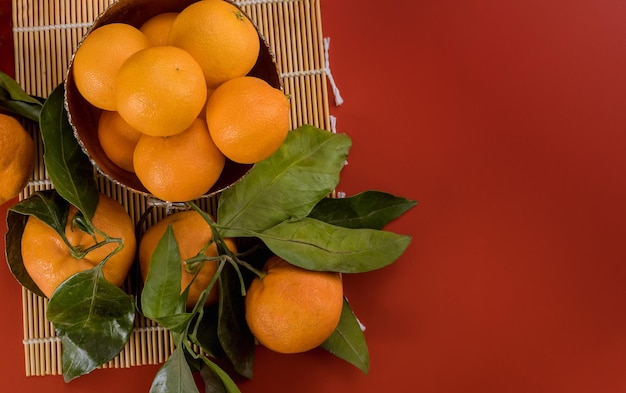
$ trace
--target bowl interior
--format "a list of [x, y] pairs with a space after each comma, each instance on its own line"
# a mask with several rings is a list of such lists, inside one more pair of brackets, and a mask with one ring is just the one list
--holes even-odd
[[[69, 66], [65, 84], [65, 103], [70, 123], [83, 150], [88, 156], [98, 171], [114, 182], [146, 196], [151, 196], [134, 173], [125, 170], [117, 166], [107, 157], [99, 143], [97, 133], [99, 117], [101, 110], [93, 106], [82, 97], [76, 87], [72, 73], [73, 57]], [[160, 13], [180, 11], [197, 0], [121, 0], [113, 5], [97, 18], [89, 32], [105, 24], [122, 22], [130, 24], [138, 28], [148, 19]], [[261, 78], [276, 88], [282, 88], [281, 82], [273, 54], [263, 36], [259, 32], [260, 52], [256, 64], [249, 74]], [[238, 164], [227, 159], [224, 169], [219, 179], [204, 196], [210, 196], [222, 191], [242, 178], [251, 168], [253, 164]]]

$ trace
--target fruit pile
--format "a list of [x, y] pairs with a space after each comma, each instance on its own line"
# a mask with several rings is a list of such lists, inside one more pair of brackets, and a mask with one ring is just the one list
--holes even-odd
[[289, 100], [281, 90], [256, 77], [248, 75], [258, 60], [261, 41], [255, 26], [235, 5], [224, 1], [198, 1], [177, 12], [169, 12], [156, 15], [137, 28], [125, 23], [113, 23], [100, 26], [88, 34], [76, 52], [73, 60], [72, 73], [78, 91], [87, 102], [102, 110], [98, 124], [98, 140], [106, 156], [117, 166], [136, 175], [145, 188], [156, 197], [165, 201], [178, 202], [193, 200], [205, 194], [219, 178], [227, 160], [242, 164], [253, 164], [270, 156], [283, 143], [289, 128]]
[[[383, 230], [384, 226], [413, 207], [416, 202], [374, 190], [341, 199], [328, 197], [337, 186], [352, 143], [350, 137], [306, 125], [289, 131], [289, 100], [281, 90], [250, 74], [259, 58], [261, 38], [250, 20], [233, 4], [220, 0], [202, 0], [180, 11], [157, 14], [138, 28], [124, 23], [109, 23], [92, 30], [79, 47], [72, 62], [72, 77], [81, 96], [98, 110], [98, 141], [109, 159], [125, 171], [134, 173], [150, 193], [165, 201], [180, 202], [184, 210], [170, 212], [144, 230], [144, 216], [135, 223], [121, 203], [101, 192], [93, 176], [93, 164], [81, 149], [70, 119], [63, 82], [43, 101], [30, 96], [14, 81], [0, 73], [0, 108], [38, 123], [45, 152], [43, 162], [54, 189], [35, 192], [7, 210], [6, 260], [17, 281], [33, 293], [49, 299], [45, 314], [63, 345], [62, 366], [65, 382], [88, 373], [117, 356], [132, 337], [137, 311], [173, 334], [174, 349], [156, 375], [150, 392], [198, 392], [192, 372], [198, 372], [209, 390], [240, 392], [233, 378], [213, 360], [224, 361], [236, 375], [251, 379], [257, 343], [279, 353], [299, 353], [319, 347], [368, 373], [369, 355], [362, 328], [343, 293], [342, 275], [367, 272], [386, 267], [400, 257], [410, 243], [410, 237]], [[14, 117], [0, 116], [0, 195], [0, 204], [15, 197], [26, 184], [36, 163], [33, 140]], [[243, 178], [222, 191], [212, 216], [192, 201], [206, 193], [220, 177], [228, 161], [254, 165]], [[131, 277], [130, 293], [119, 287]], [[136, 262], [141, 278], [129, 273]]]

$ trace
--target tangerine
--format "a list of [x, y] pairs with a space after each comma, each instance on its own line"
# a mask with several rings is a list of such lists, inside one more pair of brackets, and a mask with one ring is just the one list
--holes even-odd
[[97, 135], [101, 146], [105, 154], [114, 164], [127, 171], [134, 173], [133, 160], [133, 155], [135, 147], [142, 134], [131, 126], [115, 111], [103, 111], [100, 115]]
[[191, 125], [203, 108], [207, 93], [202, 70], [194, 58], [182, 49], [170, 46], [157, 46], [147, 48], [136, 53], [129, 57], [120, 68], [115, 81], [117, 110], [125, 121], [132, 127], [145, 134], [155, 136], [170, 136], [181, 132]]
[[[186, 268], [185, 261], [199, 254], [213, 238], [210, 226], [196, 210], [190, 210], [171, 214], [150, 227], [146, 231], [141, 237], [139, 249], [139, 262], [142, 277], [145, 281], [149, 271], [151, 259], [155, 249], [169, 225], [171, 225], [180, 255], [182, 276], [181, 281], [181, 293], [190, 285], [186, 301], [187, 308], [194, 307], [202, 292], [208, 287], [218, 268], [217, 261], [205, 261], [196, 276]], [[219, 291], [216, 284], [210, 291], [205, 304], [209, 305], [217, 303]], [[203, 253], [209, 258], [218, 256], [216, 244], [212, 243]], [[230, 251], [237, 252], [236, 244], [233, 239], [227, 238], [223, 240]]]
[[245, 318], [252, 333], [262, 345], [276, 352], [285, 353], [297, 353], [307, 351], [320, 345], [332, 334], [339, 322], [343, 305], [343, 287], [340, 273], [330, 272], [310, 271], [293, 265], [278, 256], [271, 256], [264, 266], [265, 276], [255, 278], [248, 289], [245, 301]]
[[135, 148], [133, 159], [133, 165], [137, 176], [146, 189], [156, 197], [165, 201], [180, 202], [196, 199], [206, 193], [217, 181], [225, 164], [225, 157], [217, 148], [212, 140], [204, 120], [196, 118], [188, 129], [176, 135], [165, 137], [142, 135]]
[[207, 87], [214, 88], [229, 79], [248, 74], [256, 63], [260, 49], [260, 40], [257, 30], [251, 21], [241, 10], [230, 2], [221, 1], [199, 1], [188, 6], [180, 12], [171, 27], [168, 40], [169, 44], [183, 49], [192, 55], [201, 66], [206, 80]]
[[8, 115], [0, 114], [0, 205], [18, 196], [21, 191], [25, 188], [33, 171], [35, 163], [35, 146], [32, 138], [19, 121]]
[[268, 157], [279, 148], [286, 137], [289, 129], [289, 100], [282, 91], [273, 87], [260, 78], [249, 76], [244, 76], [229, 80], [220, 85], [209, 97], [206, 108], [206, 118], [210, 133], [215, 143], [225, 156], [233, 161], [244, 164], [256, 163]]
[[[117, 247], [116, 243], [105, 244], [90, 251], [82, 259], [75, 258], [66, 244], [55, 230], [34, 216], [29, 216], [22, 235], [21, 246], [23, 263], [26, 270], [35, 283], [46, 297], [50, 298], [58, 286], [64, 281], [76, 273], [92, 268], [98, 264]], [[123, 283], [134, 260], [136, 248], [136, 240], [133, 222], [122, 205], [115, 200], [103, 194], [100, 194], [96, 210], [92, 220], [94, 226], [113, 238], [120, 238], [123, 242], [123, 248], [109, 259], [103, 266], [104, 277], [113, 284], [118, 286]], [[78, 210], [71, 204], [65, 231], [66, 238], [73, 247], [84, 250], [95, 245], [94, 235], [84, 232], [73, 225], [72, 219]], [[96, 240], [101, 243], [104, 239], [101, 234], [95, 234]]]
[[166, 12], [164, 13], [158, 14], [152, 17], [142, 24], [140, 29], [147, 37], [151, 46], [160, 46], [167, 45], [169, 32], [172, 24], [178, 13], [176, 12]]
[[122, 23], [111, 23], [97, 28], [88, 34], [78, 48], [73, 58], [72, 73], [76, 86], [81, 95], [90, 103], [100, 109], [112, 111], [116, 110], [115, 87], [115, 78], [122, 64], [134, 53], [149, 46], [148, 38], [138, 29], [130, 25]]

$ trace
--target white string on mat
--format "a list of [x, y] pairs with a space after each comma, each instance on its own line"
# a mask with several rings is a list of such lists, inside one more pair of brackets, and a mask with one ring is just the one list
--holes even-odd
[[12, 30], [14, 33], [31, 32], [36, 32], [54, 30], [58, 30], [80, 28], [87, 28], [92, 26], [93, 22], [84, 22], [80, 23], [56, 24], [51, 25], [33, 26], [29, 26], [13, 27]]
[[324, 59], [325, 67], [320, 69], [305, 70], [293, 71], [281, 73], [281, 78], [290, 78], [300, 76], [305, 76], [326, 74], [328, 78], [330, 84], [335, 98], [335, 103], [338, 107], [344, 102], [343, 98], [342, 98], [338, 87], [333, 77], [330, 69], [329, 60], [329, 54], [330, 38], [326, 37], [323, 41], [324, 45]]
[[39, 180], [31, 180], [28, 182], [27, 187], [33, 187], [48, 186], [52, 186], [53, 184], [51, 180], [47, 179], [43, 179]]
[[56, 336], [54, 337], [48, 337], [38, 338], [24, 339], [23, 342], [24, 345], [37, 345], [51, 343], [56, 343], [61, 341], [60, 337]]
[[136, 328], [133, 330], [135, 333], [154, 332], [158, 332], [162, 331], [164, 332], [167, 330], [161, 326], [158, 325], [156, 326], [142, 327]]
[[332, 115], [330, 115], [329, 118], [330, 120], [331, 132], [335, 134], [337, 133], [337, 120], [336, 116]]
[[333, 91], [335, 98], [335, 102], [337, 106], [341, 105], [343, 103], [343, 99], [340, 94], [339, 90], [335, 82], [330, 70], [329, 53], [330, 41], [330, 37], [326, 37], [323, 39], [324, 47], [324, 57], [326, 73]]

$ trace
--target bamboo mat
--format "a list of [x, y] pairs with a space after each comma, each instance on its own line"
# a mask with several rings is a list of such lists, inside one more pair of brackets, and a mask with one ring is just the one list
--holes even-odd
[[[247, 13], [265, 37], [275, 54], [279, 71], [283, 79], [285, 93], [291, 96], [291, 128], [304, 124], [310, 124], [331, 131], [327, 85], [328, 80], [333, 87], [327, 59], [328, 41], [323, 40], [319, 0], [234, 0]], [[93, 21], [115, 1], [109, 0], [12, 0], [12, 10], [16, 79], [29, 94], [45, 98], [63, 80], [73, 52]], [[25, 368], [26, 376], [61, 375], [61, 344], [52, 325], [45, 317], [47, 300], [22, 289]], [[120, 354], [102, 368], [123, 368], [164, 362], [174, 348], [169, 332], [138, 314], [130, 340]], [[96, 176], [100, 191], [120, 201], [137, 223], [149, 205], [144, 197], [112, 183], [102, 176]], [[52, 188], [43, 163], [43, 148], [37, 127], [30, 125], [29, 130], [38, 143], [38, 162], [31, 181], [19, 198], [25, 198], [34, 192]], [[203, 207], [210, 211], [215, 209], [215, 200], [204, 200]], [[165, 213], [157, 208], [149, 216], [148, 223]], [[337, 104], [342, 99], [335, 90]]]

